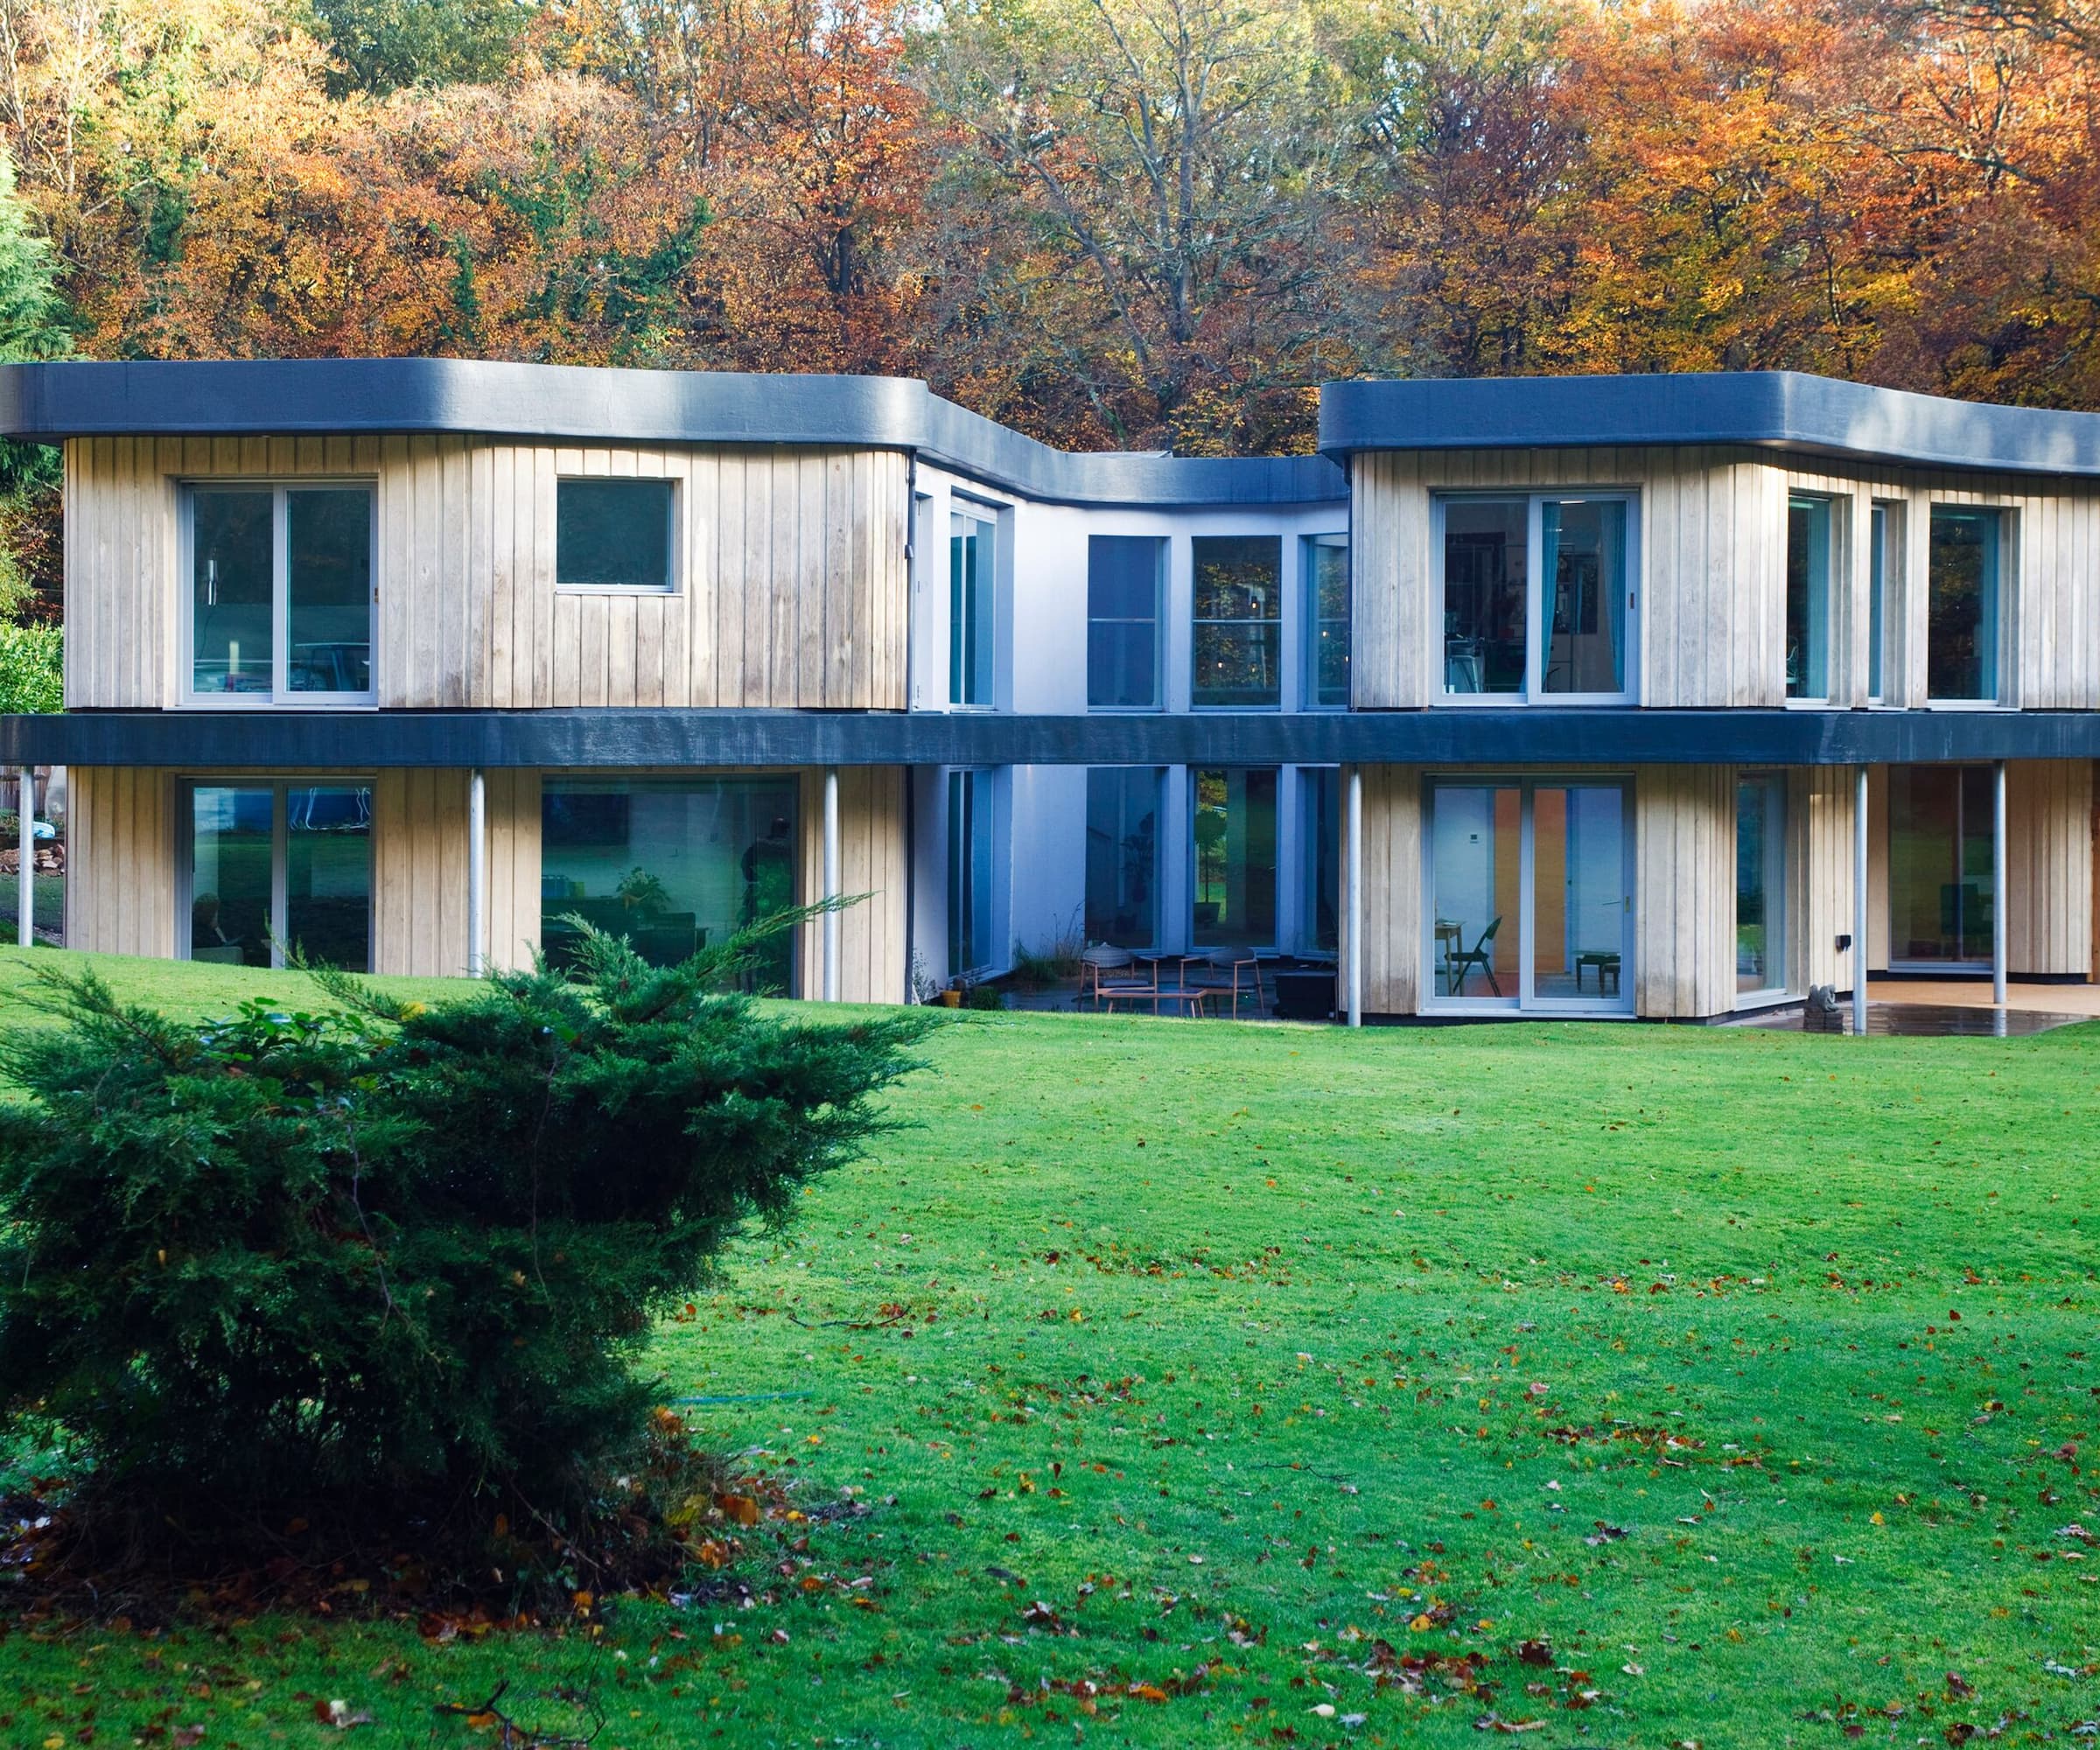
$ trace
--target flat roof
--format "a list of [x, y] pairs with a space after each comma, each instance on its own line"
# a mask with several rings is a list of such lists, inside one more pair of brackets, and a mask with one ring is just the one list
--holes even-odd
[[1320, 449], [1338, 459], [1360, 452], [1712, 444], [1738, 445], [1919, 466], [2072, 477], [2100, 477], [2100, 415], [1971, 402], [1789, 372], [1342, 382], [1326, 384], [1320, 397]]
[[1321, 456], [1270, 458], [1187, 458], [1154, 453], [1061, 452], [935, 396], [922, 381], [892, 377], [645, 370], [430, 358], [120, 362], [72, 360], [0, 366], [0, 435], [46, 442], [90, 436], [459, 433], [580, 443], [708, 443], [840, 446], [906, 450], [954, 472], [1046, 503], [1182, 508], [1319, 504], [1348, 498], [1342, 470]]

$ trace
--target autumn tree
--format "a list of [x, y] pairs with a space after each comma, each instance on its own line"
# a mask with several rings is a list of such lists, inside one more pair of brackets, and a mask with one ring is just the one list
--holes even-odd
[[532, 0], [312, 0], [311, 32], [329, 52], [332, 64], [326, 79], [330, 95], [340, 97], [354, 91], [380, 96], [403, 87], [494, 82], [504, 75], [533, 18]]

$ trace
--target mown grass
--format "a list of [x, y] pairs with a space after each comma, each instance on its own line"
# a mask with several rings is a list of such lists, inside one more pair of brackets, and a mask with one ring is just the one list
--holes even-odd
[[[438, 1704], [474, 1701], [508, 1678], [520, 1713], [565, 1718], [556, 1686], [587, 1686], [609, 1716], [598, 1746], [1474, 1743], [1498, 1720], [1534, 1744], [1731, 1745], [2068, 1740], [2100, 1714], [2100, 1550], [2068, 1530], [2100, 1530], [2094, 1124], [2100, 1028], [2013, 1040], [1904, 1040], [1578, 1026], [1376, 1032], [985, 1014], [943, 1028], [895, 1106], [908, 1130], [812, 1192], [796, 1228], [739, 1243], [723, 1286], [662, 1332], [656, 1356], [710, 1443], [786, 1482], [808, 1522], [767, 1522], [699, 1600], [620, 1605], [606, 1632], [422, 1639], [413, 1624], [263, 1620], [144, 1633], [18, 1628], [0, 1642], [0, 1742], [270, 1744], [338, 1742], [312, 1706], [339, 1698], [374, 1717], [355, 1742], [409, 1746], [492, 1741]], [[223, 971], [117, 962], [124, 984], [174, 1007], [222, 1004], [258, 981]]]

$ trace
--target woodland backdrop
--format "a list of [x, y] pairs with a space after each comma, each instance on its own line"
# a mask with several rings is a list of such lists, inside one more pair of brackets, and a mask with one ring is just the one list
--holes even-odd
[[[1788, 367], [1966, 396], [2070, 407], [2100, 406], [2100, 0], [0, 0], [0, 118], [18, 181], [0, 211], [0, 352], [119, 357], [445, 354], [585, 363], [917, 374], [962, 403], [1065, 445], [1277, 453], [1311, 445], [1319, 381], [1357, 373], [1460, 374]], [[50, 592], [49, 480], [26, 481], [7, 521], [22, 568]]]

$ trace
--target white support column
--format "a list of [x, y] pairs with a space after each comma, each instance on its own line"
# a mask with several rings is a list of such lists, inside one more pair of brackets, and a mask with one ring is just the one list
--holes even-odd
[[1852, 955], [1853, 997], [1853, 1030], [1856, 1036], [1865, 1037], [1867, 1030], [1868, 932], [1869, 769], [1862, 764], [1856, 773], [1853, 859], [1855, 884]]
[[1362, 781], [1361, 766], [1350, 767], [1348, 803], [1348, 949], [1347, 1002], [1349, 1026], [1361, 1026], [1362, 994], [1362, 934], [1364, 909], [1362, 900]]
[[2005, 760], [1995, 761], [1993, 771], [1993, 832], [1992, 956], [1994, 1005], [2002, 1009], [2008, 1004], [2007, 926], [2008, 846], [2007, 842], [2007, 769]]
[[24, 948], [34, 945], [34, 878], [35, 858], [34, 818], [34, 767], [26, 764], [21, 767], [18, 786], [18, 943]]
[[[825, 769], [823, 790], [822, 896], [827, 902], [836, 902], [840, 893], [840, 868], [838, 772], [835, 766]], [[840, 989], [840, 914], [835, 909], [825, 912], [822, 918], [822, 991], [825, 1002], [838, 1002]]]
[[485, 775], [480, 768], [470, 770], [468, 802], [468, 892], [467, 913], [468, 950], [467, 970], [470, 976], [480, 977], [486, 972], [486, 808]]

